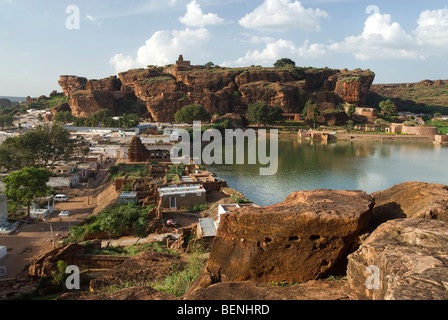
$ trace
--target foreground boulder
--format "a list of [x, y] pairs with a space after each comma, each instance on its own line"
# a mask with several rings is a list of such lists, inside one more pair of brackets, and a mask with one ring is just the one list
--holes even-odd
[[420, 182], [407, 182], [395, 186], [387, 190], [371, 194], [375, 199], [376, 204], [373, 213], [371, 228], [373, 230], [379, 225], [384, 222], [392, 219], [403, 218], [414, 218], [435, 219], [448, 221], [448, 186], [439, 184], [431, 184]]
[[350, 288], [350, 294], [353, 299], [390, 300], [448, 300], [448, 222], [423, 219], [396, 219], [385, 223], [372, 233], [358, 250], [349, 256], [347, 275]]
[[125, 301], [144, 301], [152, 300], [150, 301], [163, 300], [176, 300], [177, 298], [170, 294], [158, 291], [150, 287], [134, 287], [132, 288], [125, 289], [114, 292], [104, 294], [82, 293], [66, 293], [57, 298], [57, 300], [91, 300], [100, 301], [104, 300]]
[[269, 283], [274, 282], [300, 283], [320, 278], [330, 274], [345, 274], [347, 256], [358, 248], [360, 236], [368, 226], [374, 202], [370, 196], [360, 191], [346, 191], [318, 190], [294, 193], [282, 203], [264, 208], [247, 207], [222, 216], [217, 236], [213, 244], [205, 272], [197, 281], [195, 288], [203, 288], [218, 282], [238, 282], [249, 281]]
[[282, 300], [292, 301], [295, 300], [316, 300], [323, 301], [348, 299], [346, 292], [348, 288], [347, 281], [321, 280], [314, 280], [303, 284], [289, 287], [285, 287], [268, 284], [246, 282], [234, 283], [218, 283], [204, 289], [200, 289], [184, 296], [183, 300], [237, 300], [255, 301]]

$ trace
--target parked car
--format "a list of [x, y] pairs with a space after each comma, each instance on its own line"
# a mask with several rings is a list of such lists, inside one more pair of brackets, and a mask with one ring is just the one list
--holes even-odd
[[69, 197], [67, 195], [63, 194], [56, 194], [54, 200], [57, 202], [65, 202], [69, 201]]
[[70, 217], [71, 215], [70, 211], [61, 211], [61, 214], [60, 212], [59, 217]]

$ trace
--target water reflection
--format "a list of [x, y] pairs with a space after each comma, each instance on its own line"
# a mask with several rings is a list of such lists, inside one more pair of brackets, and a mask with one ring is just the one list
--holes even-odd
[[219, 177], [226, 180], [230, 186], [240, 191], [257, 204], [265, 206], [281, 202], [291, 193], [295, 191], [322, 189], [351, 190], [364, 190], [369, 193], [387, 189], [398, 183], [413, 181], [448, 184], [448, 148], [429, 144], [395, 144], [339, 142], [326, 144], [313, 142], [302, 143], [292, 139], [279, 139], [279, 168], [277, 174], [272, 176], [259, 176], [259, 165], [213, 165], [207, 167]]

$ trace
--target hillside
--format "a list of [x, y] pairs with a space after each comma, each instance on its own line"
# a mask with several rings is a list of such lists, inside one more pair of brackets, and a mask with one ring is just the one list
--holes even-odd
[[321, 111], [341, 109], [343, 104], [356, 104], [363, 107], [375, 76], [370, 70], [340, 70], [325, 68], [288, 67], [282, 68], [269, 68], [257, 67], [235, 68], [192, 66], [180, 56], [176, 64], [163, 67], [150, 66], [145, 69], [135, 69], [102, 80], [91, 80], [75, 76], [61, 76], [59, 82], [64, 93], [69, 99], [69, 104], [74, 117], [87, 117], [99, 110], [106, 108], [117, 114], [117, 108], [126, 111], [123, 105], [130, 105], [135, 102], [143, 106], [148, 119], [161, 122], [173, 122], [175, 112], [187, 105], [197, 103], [203, 105], [210, 114], [246, 113], [249, 103], [266, 102], [271, 106], [281, 107], [287, 113], [301, 113], [307, 101], [311, 100], [318, 105]]
[[418, 83], [388, 84], [376, 84], [371, 86], [371, 92], [368, 96], [367, 103], [370, 106], [377, 106], [380, 101], [390, 99], [394, 101], [398, 107], [400, 111], [409, 111], [417, 113], [423, 113], [432, 114], [438, 112], [444, 114], [448, 114], [448, 80], [439, 80], [435, 81], [425, 80]]

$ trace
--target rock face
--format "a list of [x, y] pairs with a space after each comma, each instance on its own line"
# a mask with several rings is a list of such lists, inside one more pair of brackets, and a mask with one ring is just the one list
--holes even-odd
[[[76, 256], [83, 253], [86, 247], [81, 244], [73, 243], [75, 244], [70, 244], [64, 247], [57, 248], [36, 258], [32, 260], [29, 269], [29, 276], [34, 277], [46, 277], [51, 276], [54, 271], [57, 270], [57, 262], [60, 260], [65, 261], [69, 265], [73, 264], [74, 260]], [[97, 246], [98, 242], [93, 245]]]
[[230, 283], [217, 283], [205, 289], [200, 289], [184, 296], [182, 300], [225, 300], [229, 301], [236, 300], [256, 301], [281, 300], [291, 301], [296, 300], [316, 300], [323, 301], [349, 299], [346, 293], [349, 288], [346, 281], [317, 280], [308, 282], [303, 284], [290, 287], [281, 287], [270, 284], [254, 283], [250, 282]]
[[407, 182], [393, 187], [384, 191], [371, 194], [375, 199], [376, 204], [373, 213], [371, 225], [372, 230], [382, 223], [388, 220], [400, 218], [416, 218], [435, 219], [448, 221], [448, 186], [439, 184], [431, 184], [420, 182]]
[[70, 108], [72, 113], [75, 117], [87, 117], [92, 115], [96, 112], [100, 110], [105, 109], [113, 111], [117, 106], [115, 96], [108, 91], [100, 91], [82, 92], [78, 91], [72, 95], [69, 101]]
[[[417, 219], [397, 219], [385, 223], [375, 230], [357, 251], [349, 256], [347, 275], [350, 288], [350, 295], [356, 299], [387, 300], [448, 300], [448, 223], [444, 221]], [[366, 273], [366, 268], [374, 265], [377, 269], [373, 275], [372, 272]], [[367, 284], [372, 287], [367, 289]]]
[[[371, 71], [341, 71], [327, 68], [321, 69], [310, 68], [282, 69], [254, 67], [246, 68], [208, 68], [201, 66], [192, 66], [179, 59], [178, 64], [164, 67], [150, 67], [146, 69], [136, 69], [121, 73], [116, 77], [94, 80], [73, 76], [61, 76], [59, 83], [65, 94], [70, 97], [70, 106], [75, 116], [86, 117], [91, 115], [100, 108], [113, 109], [118, 108], [113, 99], [135, 97], [140, 104], [146, 106], [149, 115], [154, 121], [168, 122], [173, 121], [175, 112], [188, 104], [202, 104], [210, 114], [238, 113], [245, 116], [248, 104], [256, 102], [266, 102], [271, 106], [281, 107], [287, 113], [300, 113], [307, 101], [311, 99], [319, 105], [329, 102], [332, 107], [345, 102], [363, 105], [367, 94], [375, 76]], [[101, 98], [96, 97], [101, 92]], [[332, 94], [321, 94], [327, 92]]]
[[359, 246], [358, 238], [368, 226], [374, 202], [370, 196], [360, 191], [347, 191], [315, 190], [317, 191], [299, 192], [293, 194], [280, 204], [263, 208], [246, 207], [234, 212], [221, 216], [221, 221], [206, 268], [208, 275], [200, 280], [198, 286], [203, 287], [218, 282], [232, 282], [251, 281], [268, 283], [272, 281], [293, 283], [314, 280], [328, 274], [345, 273], [346, 257]]

